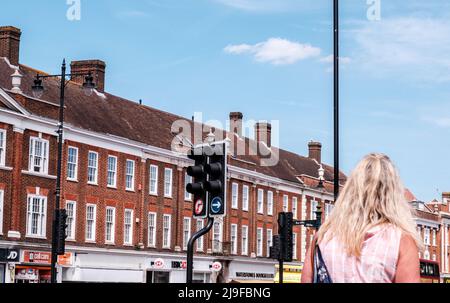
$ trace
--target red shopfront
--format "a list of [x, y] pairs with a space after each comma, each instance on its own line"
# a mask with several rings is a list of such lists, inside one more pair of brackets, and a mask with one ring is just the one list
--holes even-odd
[[21, 259], [21, 264], [16, 265], [15, 274], [15, 283], [50, 283], [51, 279], [51, 253], [49, 252], [36, 251], [26, 250], [22, 250]]

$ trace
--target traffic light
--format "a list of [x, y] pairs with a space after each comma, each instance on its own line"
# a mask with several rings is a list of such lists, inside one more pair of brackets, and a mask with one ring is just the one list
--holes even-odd
[[58, 255], [64, 255], [65, 253], [65, 240], [67, 236], [66, 233], [67, 224], [66, 223], [67, 218], [67, 214], [65, 209], [57, 209], [56, 212], [56, 222], [57, 226], [56, 239], [56, 251]]
[[193, 195], [194, 206], [193, 213], [193, 218], [203, 218], [207, 217], [207, 196], [205, 187], [206, 183], [206, 174], [205, 170], [208, 161], [208, 157], [204, 153], [202, 148], [193, 148], [188, 155], [188, 158], [195, 161], [194, 166], [187, 167], [187, 174], [193, 178], [193, 182], [186, 185], [186, 190]]
[[206, 166], [206, 172], [208, 175], [208, 179], [206, 183], [206, 189], [209, 193], [209, 216], [214, 217], [220, 216], [224, 216], [226, 212], [226, 177], [227, 165], [226, 161], [227, 157], [226, 152], [226, 143], [219, 143], [211, 146], [212, 152], [209, 156], [209, 160]]
[[293, 258], [293, 212], [283, 212], [279, 214], [279, 220], [278, 218], [280, 240], [282, 243], [282, 247], [281, 256], [282, 260], [288, 262], [292, 262]]
[[272, 245], [270, 248], [270, 256], [268, 256], [272, 259], [277, 259], [277, 261], [280, 257], [280, 236], [278, 235], [273, 235], [272, 244]]

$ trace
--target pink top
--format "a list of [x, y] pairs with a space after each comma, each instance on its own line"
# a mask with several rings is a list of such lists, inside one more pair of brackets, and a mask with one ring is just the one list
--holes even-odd
[[323, 258], [333, 283], [390, 283], [394, 282], [399, 251], [400, 241], [402, 233], [400, 229], [390, 224], [386, 224], [372, 228], [368, 233], [362, 247], [361, 259], [352, 256], [348, 256], [341, 244], [334, 238], [327, 242], [323, 241], [319, 244]]

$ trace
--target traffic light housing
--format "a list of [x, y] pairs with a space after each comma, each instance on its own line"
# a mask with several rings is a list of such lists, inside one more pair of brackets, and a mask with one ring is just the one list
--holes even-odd
[[208, 176], [208, 179], [206, 183], [206, 190], [208, 191], [209, 217], [220, 217], [226, 215], [226, 186], [227, 162], [226, 143], [219, 143], [211, 145], [211, 152], [208, 163], [206, 166], [206, 172]]
[[271, 248], [270, 246], [270, 252], [269, 250], [270, 256], [268, 256], [272, 259], [277, 259], [277, 261], [280, 257], [280, 236], [278, 235], [273, 235], [272, 244]]
[[186, 191], [192, 194], [194, 207], [193, 212], [193, 218], [206, 218], [208, 214], [207, 212], [208, 208], [207, 203], [207, 195], [205, 187], [207, 179], [205, 169], [207, 165], [208, 159], [207, 155], [205, 155], [202, 148], [193, 148], [188, 155], [188, 157], [195, 162], [194, 166], [187, 167], [187, 174], [193, 178], [193, 182], [186, 185]]
[[282, 242], [281, 257], [282, 260], [286, 262], [292, 262], [293, 258], [293, 212], [283, 212], [279, 213], [279, 217], [278, 221], [279, 225], [279, 230], [280, 242]]
[[66, 232], [67, 226], [66, 220], [67, 222], [67, 213], [65, 209], [57, 209], [56, 212], [56, 253], [59, 255], [64, 255], [65, 253], [65, 241], [67, 236]]

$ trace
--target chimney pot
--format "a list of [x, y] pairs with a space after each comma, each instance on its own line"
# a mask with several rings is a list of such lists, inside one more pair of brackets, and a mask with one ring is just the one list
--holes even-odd
[[[87, 73], [91, 72], [94, 79], [94, 83], [96, 84], [96, 89], [100, 92], [104, 92], [105, 86], [105, 75], [106, 65], [104, 61], [98, 60], [83, 60], [79, 61], [71, 61], [71, 73], [75, 74], [80, 73]], [[80, 84], [83, 84], [85, 76], [74, 76], [70, 79], [73, 81]]]
[[240, 138], [242, 135], [242, 128], [243, 122], [242, 124], [243, 114], [240, 112], [231, 112], [230, 115], [230, 132], [233, 133], [237, 134]]
[[4, 57], [8, 59], [11, 65], [18, 66], [19, 64], [20, 44], [21, 30], [15, 27], [11, 26], [0, 26], [0, 57]]
[[266, 146], [270, 148], [271, 146], [271, 129], [272, 127], [270, 123], [266, 122], [257, 122], [255, 126], [255, 138], [257, 142], [263, 142], [267, 145]]
[[319, 163], [321, 163], [321, 154], [322, 144], [319, 142], [310, 141], [308, 145], [309, 149], [309, 157], [310, 159], [314, 159]]

